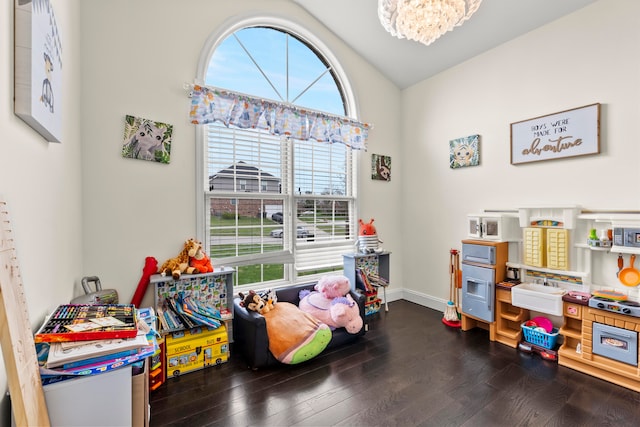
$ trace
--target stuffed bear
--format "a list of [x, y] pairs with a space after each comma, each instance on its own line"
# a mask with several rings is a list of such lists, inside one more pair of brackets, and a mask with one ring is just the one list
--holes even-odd
[[194, 254], [189, 256], [189, 263], [191, 267], [198, 269], [200, 273], [204, 273], [213, 272], [214, 270], [210, 259], [202, 249], [202, 244], [198, 241], [194, 243], [196, 243], [197, 247]]
[[185, 242], [182, 250], [179, 255], [164, 262], [158, 271], [162, 276], [166, 276], [167, 273], [171, 273], [172, 277], [176, 280], [180, 278], [182, 273], [191, 274], [196, 274], [200, 272], [199, 269], [189, 266], [189, 257], [195, 255], [197, 249], [199, 245], [197, 243], [194, 239], [187, 239]]

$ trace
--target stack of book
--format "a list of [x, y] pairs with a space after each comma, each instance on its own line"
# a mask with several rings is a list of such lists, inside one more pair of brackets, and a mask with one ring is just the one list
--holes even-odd
[[175, 296], [166, 298], [157, 308], [160, 325], [162, 331], [169, 331], [186, 329], [190, 329], [199, 326], [206, 326], [212, 328], [218, 328], [226, 320], [231, 319], [231, 313], [227, 311], [219, 311], [203, 304], [188, 296], [184, 297], [175, 294]]
[[133, 306], [125, 305], [91, 306], [67, 305], [60, 307], [48, 318], [36, 334], [35, 339], [43, 382], [48, 383], [79, 375], [90, 375], [102, 373], [143, 361], [157, 350], [154, 310], [150, 308], [137, 309]]
[[388, 282], [384, 279], [374, 272], [367, 272], [361, 268], [356, 268], [356, 287], [364, 291], [366, 296], [365, 305], [365, 315], [370, 315], [379, 311], [381, 306], [381, 301], [378, 295], [378, 288], [381, 286], [387, 286]]

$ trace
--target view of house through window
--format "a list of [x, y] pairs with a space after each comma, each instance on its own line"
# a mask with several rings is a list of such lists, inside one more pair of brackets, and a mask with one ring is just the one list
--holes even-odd
[[[355, 188], [352, 150], [344, 145], [292, 139], [257, 129], [242, 129], [216, 122], [205, 126], [205, 170], [208, 188], [204, 188], [206, 219], [204, 241], [213, 260], [237, 268], [237, 285], [275, 284], [296, 281], [300, 277], [342, 269], [342, 255], [353, 250], [355, 223]], [[280, 28], [263, 26], [240, 29], [226, 38], [216, 46], [208, 66], [205, 84], [239, 93], [335, 115], [346, 115], [343, 90], [329, 62], [308, 43]]]

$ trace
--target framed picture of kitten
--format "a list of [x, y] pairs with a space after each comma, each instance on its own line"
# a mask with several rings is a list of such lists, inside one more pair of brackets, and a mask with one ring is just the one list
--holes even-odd
[[127, 115], [125, 119], [124, 139], [122, 149], [122, 157], [151, 161], [160, 163], [169, 164], [170, 160], [171, 145], [173, 125]]

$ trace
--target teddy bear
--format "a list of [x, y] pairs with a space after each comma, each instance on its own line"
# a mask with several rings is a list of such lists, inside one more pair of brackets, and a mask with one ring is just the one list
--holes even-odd
[[195, 255], [198, 245], [195, 239], [187, 239], [185, 242], [182, 250], [178, 256], [169, 259], [164, 262], [158, 271], [162, 276], [166, 276], [169, 272], [175, 280], [180, 279], [182, 273], [191, 274], [196, 274], [200, 272], [198, 269], [189, 265], [189, 257]]
[[214, 270], [210, 259], [202, 249], [202, 245], [200, 241], [196, 241], [195, 243], [197, 247], [194, 254], [189, 256], [189, 264], [190, 266], [199, 270], [199, 273], [204, 273], [213, 272]]
[[321, 277], [315, 286], [314, 291], [304, 290], [299, 293], [300, 298], [299, 309], [312, 315], [322, 322], [328, 325], [332, 330], [337, 328], [344, 327], [349, 333], [354, 334], [358, 333], [363, 327], [363, 321], [360, 315], [360, 309], [358, 305], [348, 292], [350, 288], [349, 280], [345, 276], [333, 275]]

